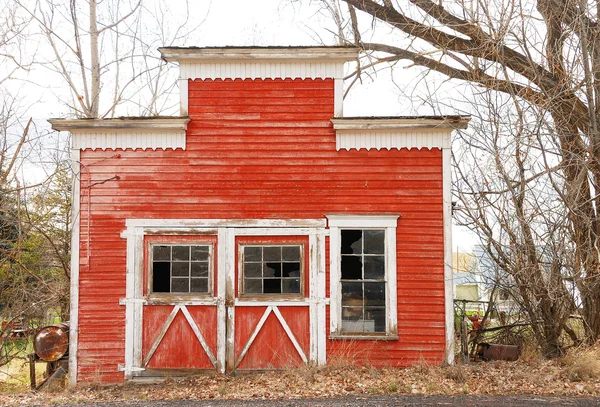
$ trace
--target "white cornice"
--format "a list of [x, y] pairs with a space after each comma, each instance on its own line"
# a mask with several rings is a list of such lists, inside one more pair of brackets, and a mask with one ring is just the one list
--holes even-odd
[[251, 61], [259, 62], [264, 60], [281, 62], [285, 61], [290, 62], [295, 61], [299, 62], [303, 60], [320, 60], [324, 62], [328, 62], [337, 61], [342, 62], [355, 60], [358, 56], [359, 49], [354, 47], [243, 47], [205, 48], [182, 48], [164, 47], [159, 49], [162, 58], [169, 62], [192, 63], [209, 63], [224, 62], [225, 59], [230, 62]]
[[133, 118], [124, 117], [126, 118], [104, 119], [52, 119], [48, 120], [51, 124], [52, 130], [63, 131], [67, 131], [74, 133], [96, 132], [101, 130], [114, 131], [130, 130], [147, 131], [158, 131], [162, 130], [167, 131], [187, 130], [187, 124], [190, 120], [189, 117], [161, 117], [157, 118], [153, 117]]
[[466, 129], [470, 120], [470, 116], [443, 116], [441, 117], [412, 117], [390, 118], [339, 118], [331, 119], [335, 130], [392, 130], [396, 129], [400, 130], [417, 129], [429, 130], [438, 129]]

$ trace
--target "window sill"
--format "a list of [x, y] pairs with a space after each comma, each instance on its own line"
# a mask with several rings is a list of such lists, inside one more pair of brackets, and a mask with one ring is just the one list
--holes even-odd
[[399, 340], [399, 335], [384, 335], [352, 334], [333, 334], [329, 336], [329, 340], [349, 340], [372, 341], [395, 341]]

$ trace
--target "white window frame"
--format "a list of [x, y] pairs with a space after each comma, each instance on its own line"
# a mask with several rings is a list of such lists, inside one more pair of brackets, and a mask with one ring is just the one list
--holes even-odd
[[[330, 338], [380, 340], [398, 340], [397, 317], [397, 288], [396, 278], [397, 274], [396, 259], [396, 231], [399, 215], [326, 215], [330, 231], [329, 243], [330, 247]], [[358, 229], [365, 230], [372, 229], [385, 230], [385, 272], [386, 294], [386, 328], [385, 333], [343, 333], [342, 328], [341, 276], [341, 231], [347, 229]]]

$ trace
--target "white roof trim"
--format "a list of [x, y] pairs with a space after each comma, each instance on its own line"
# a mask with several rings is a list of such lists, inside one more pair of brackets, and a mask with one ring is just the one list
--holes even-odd
[[451, 148], [451, 131], [455, 129], [465, 129], [470, 118], [462, 116], [456, 116], [445, 118], [375, 118], [331, 119], [336, 131], [336, 150], [365, 149], [413, 149], [432, 148], [444, 149]]
[[326, 214], [326, 219], [327, 217], [329, 227], [397, 227], [397, 221], [400, 215], [396, 214], [390, 214], [376, 215], [370, 214], [366, 215], [350, 214]]
[[348, 61], [356, 60], [360, 49], [353, 47], [257, 47], [189, 48], [163, 47], [158, 49], [163, 59], [169, 62], [182, 62], [204, 63], [217, 60], [221, 61], [226, 60], [280, 60], [295, 61], [308, 59], [313, 60], [336, 60], [342, 63]]
[[346, 47], [264, 47], [228, 48], [159, 48], [163, 59], [170, 62], [176, 62], [180, 64], [180, 79], [263, 79], [290, 78], [311, 79], [344, 78], [344, 63], [358, 59], [358, 48]]
[[190, 119], [186, 117], [180, 118], [133, 118], [111, 119], [81, 119], [77, 120], [61, 119], [49, 120], [54, 130], [63, 131], [69, 131], [72, 135], [72, 148], [79, 150], [90, 149], [94, 150], [137, 149], [185, 149], [187, 124]]

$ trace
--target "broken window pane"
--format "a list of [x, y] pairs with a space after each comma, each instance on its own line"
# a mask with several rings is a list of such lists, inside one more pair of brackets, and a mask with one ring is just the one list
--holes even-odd
[[341, 264], [342, 280], [358, 280], [362, 279], [362, 260], [361, 256], [345, 256], [343, 255], [341, 259]]
[[264, 279], [263, 282], [263, 293], [280, 293], [282, 292], [281, 287], [281, 279]]
[[362, 254], [362, 230], [341, 230], [341, 254]]
[[152, 291], [166, 293], [170, 292], [170, 262], [153, 262], [153, 270]]

